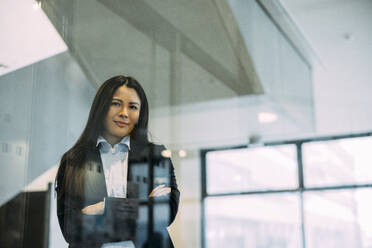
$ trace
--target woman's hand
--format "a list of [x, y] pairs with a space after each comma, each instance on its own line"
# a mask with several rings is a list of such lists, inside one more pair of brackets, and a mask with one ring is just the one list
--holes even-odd
[[82, 213], [84, 214], [91, 215], [96, 215], [103, 214], [104, 208], [104, 202], [102, 201], [97, 203], [96, 204], [90, 205], [82, 209]]
[[171, 192], [171, 188], [169, 187], [165, 187], [165, 184], [161, 184], [163, 185], [160, 185], [153, 189], [151, 193], [150, 192], [149, 197], [156, 197], [165, 195], [170, 193]]
[[[96, 215], [103, 214], [104, 208], [104, 202], [102, 201], [95, 204], [91, 205], [90, 205], [82, 209], [82, 213], [84, 214], [91, 215]], [[169, 187], [165, 187], [165, 184], [162, 184], [153, 189], [151, 193], [150, 192], [149, 197], [156, 197], [163, 196], [170, 193], [171, 192], [171, 188]]]

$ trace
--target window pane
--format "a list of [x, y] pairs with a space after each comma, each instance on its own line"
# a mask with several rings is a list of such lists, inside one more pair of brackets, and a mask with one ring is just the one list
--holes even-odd
[[327, 191], [328, 192], [308, 192], [304, 193], [305, 218], [305, 239], [307, 248], [328, 247], [346, 248], [353, 247], [372, 247], [372, 216], [371, 212], [372, 206], [372, 189], [359, 189], [357, 190]]
[[324, 142], [319, 142], [307, 143], [303, 145], [303, 151], [305, 183], [306, 187], [313, 186], [321, 186], [345, 184], [372, 183], [372, 169], [371, 165], [372, 161], [371, 153], [370, 149], [372, 145], [372, 137], [362, 137], [364, 138], [359, 138], [336, 140]]
[[295, 188], [298, 184], [297, 174], [296, 147], [293, 145], [283, 145], [281, 146], [261, 147], [245, 149], [226, 150], [224, 151], [209, 152], [206, 159], [207, 167], [207, 190], [209, 194], [261, 190], [272, 189]]
[[258, 196], [239, 196], [217, 197], [208, 197], [205, 202], [206, 220], [205, 231], [206, 247], [221, 248], [250, 247], [270, 248], [275, 247], [297, 248], [302, 246], [300, 219], [299, 194], [280, 194], [272, 195], [266, 194]]

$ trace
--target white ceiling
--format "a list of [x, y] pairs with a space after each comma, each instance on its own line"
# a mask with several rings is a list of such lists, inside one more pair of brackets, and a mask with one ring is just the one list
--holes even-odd
[[334, 133], [357, 132], [372, 130], [372, 117], [370, 109], [372, 102], [370, 95], [372, 91], [372, 0], [308, 0], [304, 1], [290, 0], [280, 0], [322, 62], [323, 67], [314, 67], [314, 92], [318, 133]]
[[49, 20], [41, 9], [37, 6], [35, 1], [31, 0], [24, 0], [20, 5], [19, 1], [9, 0], [1, 0], [0, 15], [0, 65], [0, 76], [7, 73], [37, 62], [67, 50], [67, 47]]
[[[314, 84], [315, 110], [317, 122], [317, 133], [321, 134], [355, 132], [371, 130], [372, 124], [372, 116], [369, 109], [372, 104], [372, 99], [369, 94], [372, 90], [372, 74], [370, 70], [372, 66], [372, 0], [308, 0], [304, 1], [290, 0], [274, 0], [280, 2], [285, 8], [315, 52], [323, 66], [314, 66]], [[34, 9], [34, 0], [25, 0], [21, 4], [11, 0], [2, 0], [0, 11], [0, 45], [1, 49], [0, 58], [0, 64], [4, 64], [8, 68], [0, 67], [0, 75], [7, 73], [59, 53], [68, 49], [41, 9]]]

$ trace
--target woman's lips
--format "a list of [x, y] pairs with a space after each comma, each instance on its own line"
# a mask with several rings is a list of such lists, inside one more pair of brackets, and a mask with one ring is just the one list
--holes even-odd
[[114, 122], [120, 127], [124, 127], [129, 125], [129, 123], [117, 121]]

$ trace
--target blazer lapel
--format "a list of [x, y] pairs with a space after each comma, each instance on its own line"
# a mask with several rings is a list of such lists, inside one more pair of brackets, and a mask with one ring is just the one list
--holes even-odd
[[135, 181], [136, 179], [133, 174], [133, 167], [134, 167], [139, 164], [145, 162], [147, 159], [146, 147], [147, 147], [145, 143], [142, 143], [137, 141], [133, 139], [131, 139], [130, 144], [130, 149], [128, 155], [128, 163], [127, 184], [127, 198], [139, 198], [139, 192], [138, 183]]
[[[89, 199], [93, 197], [100, 198], [107, 197], [107, 187], [104, 172], [103, 165], [98, 147], [93, 146], [87, 149], [86, 158], [86, 167], [87, 165], [85, 182], [88, 190]], [[146, 144], [137, 141], [131, 138], [130, 145], [130, 149], [128, 153], [128, 161], [127, 184], [127, 198], [138, 198], [138, 190], [134, 182], [135, 179], [132, 174], [132, 168], [137, 164], [142, 162], [147, 161]]]
[[[92, 194], [96, 195], [97, 198], [102, 199], [103, 197], [107, 197], [107, 189], [104, 172], [103, 166], [100, 154], [99, 149], [98, 147], [92, 147], [87, 150], [86, 157], [87, 155], [86, 162], [86, 166], [85, 183], [90, 193], [88, 195]], [[94, 198], [94, 196], [90, 197]]]
[[146, 160], [146, 155], [147, 157], [146, 150], [147, 145], [144, 143], [131, 139], [130, 144], [130, 148], [128, 158], [128, 167], [127, 180], [129, 181], [133, 180], [131, 170], [134, 164], [142, 162]]

